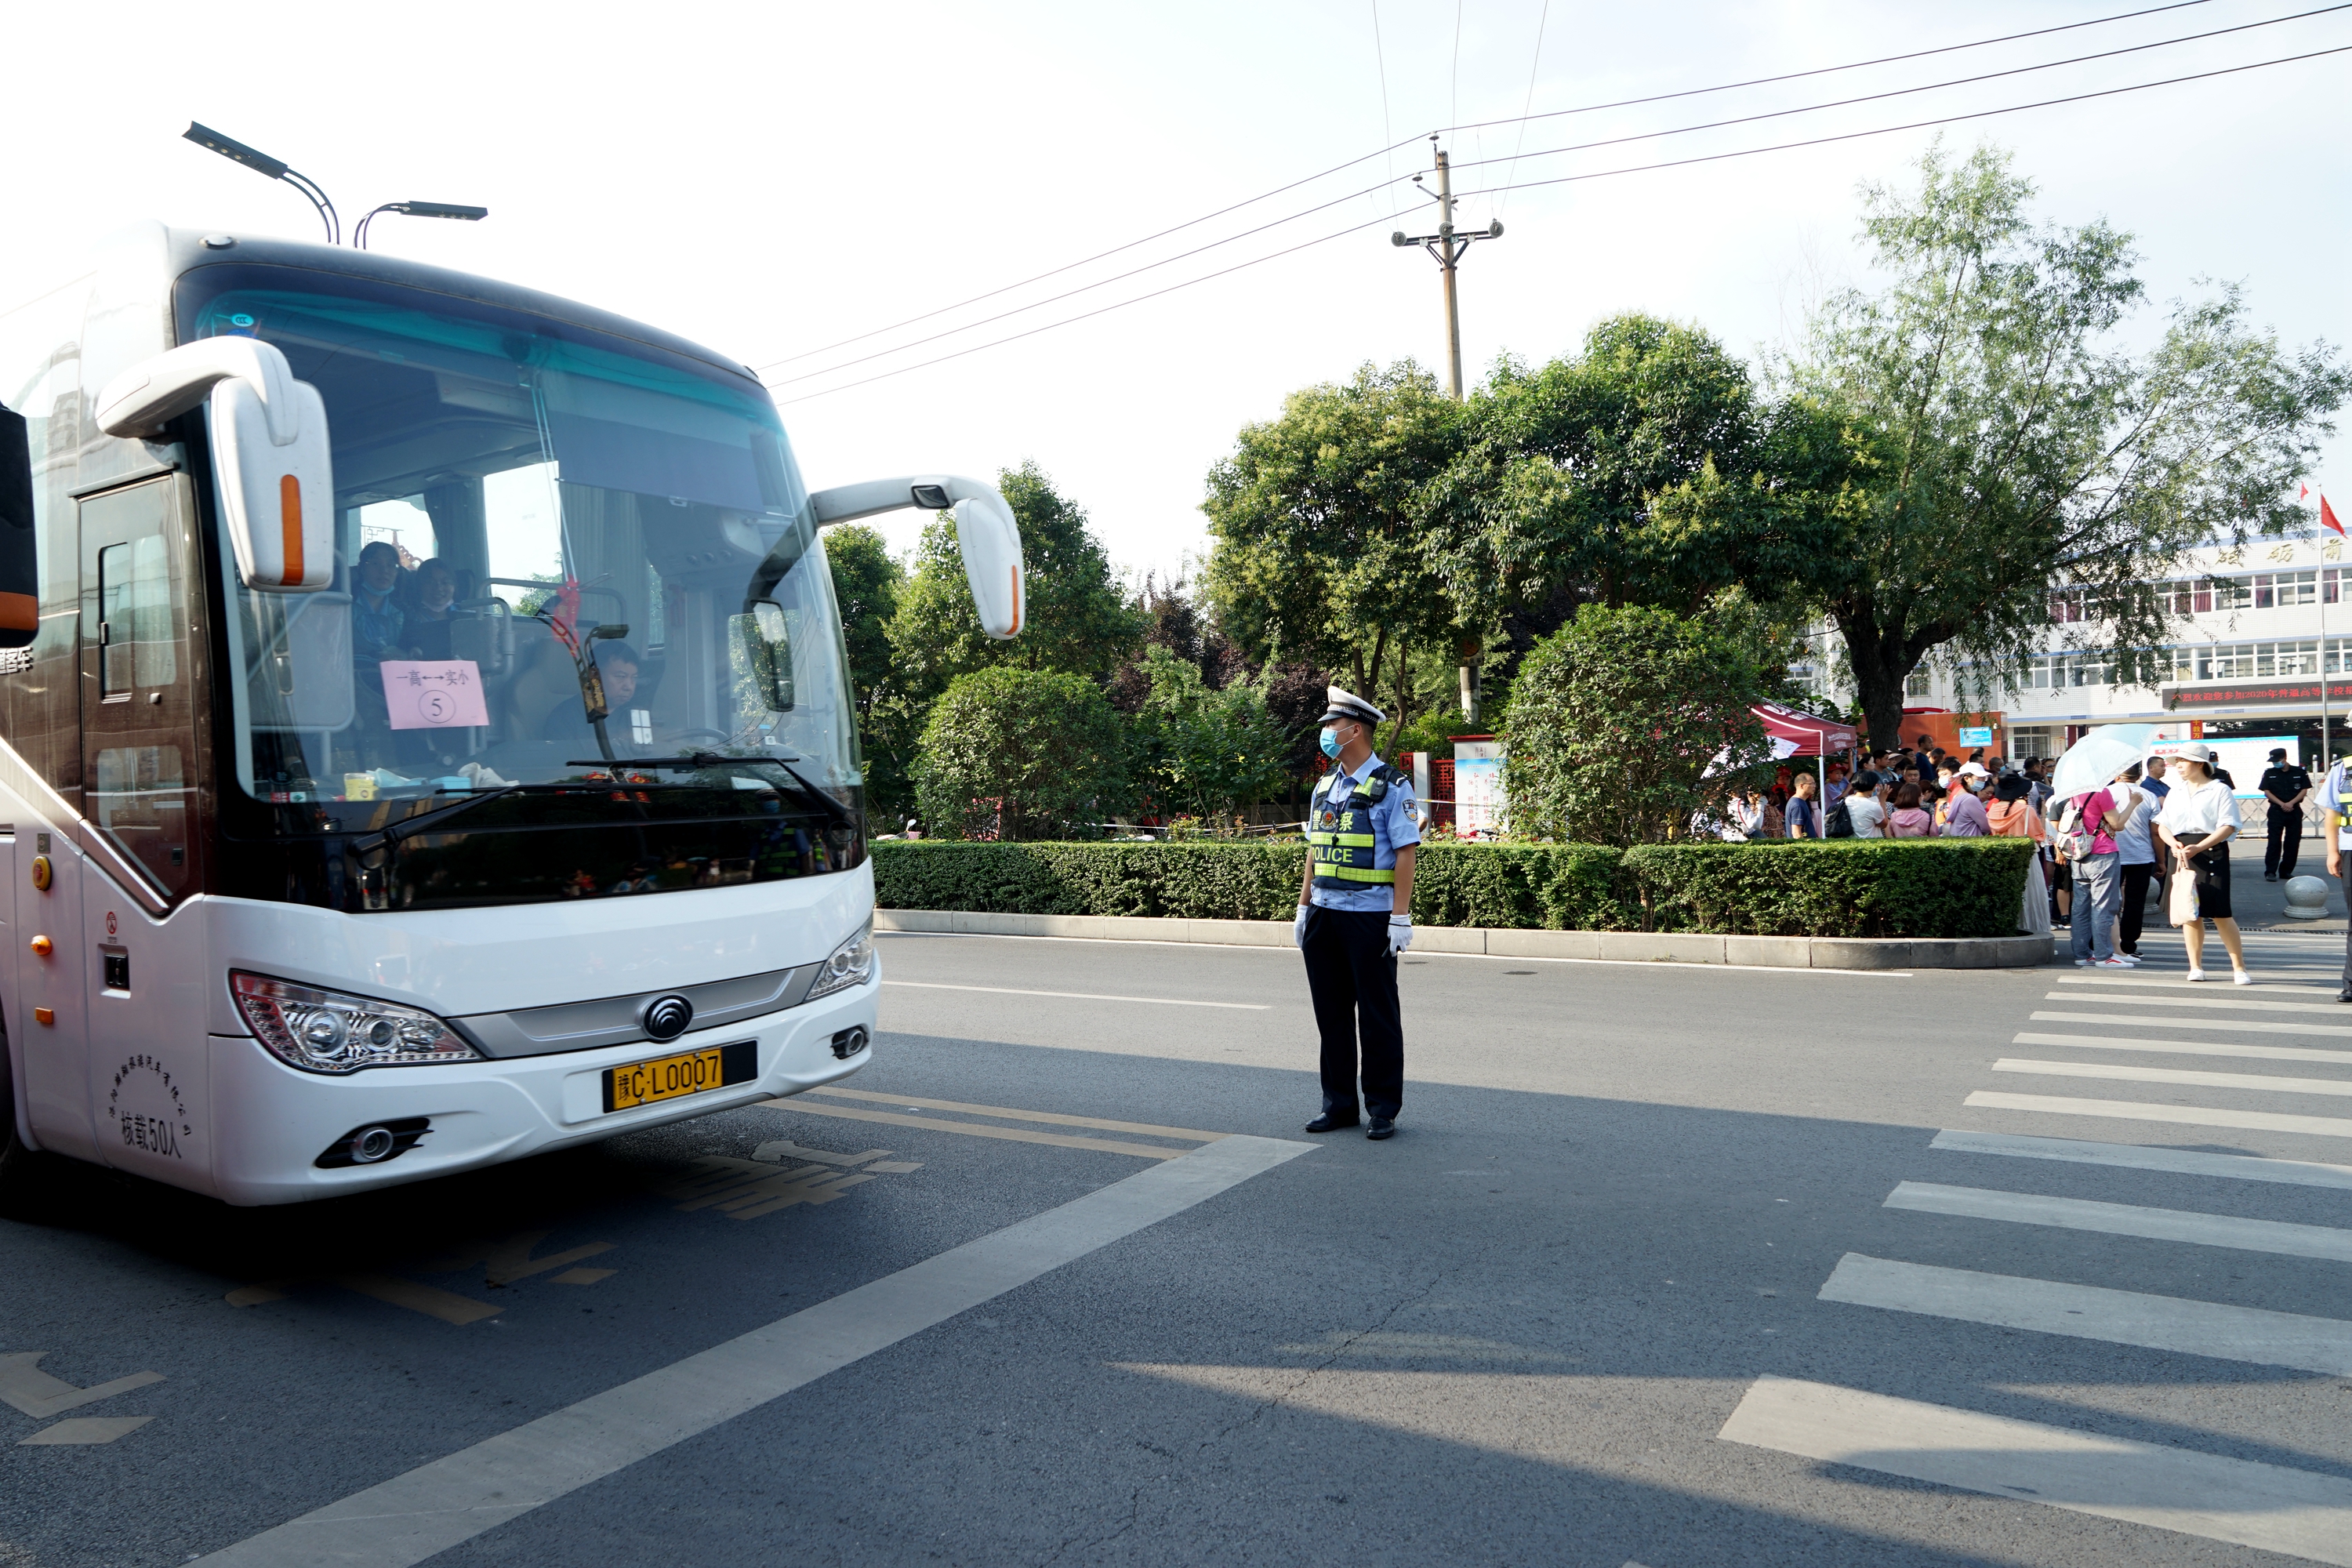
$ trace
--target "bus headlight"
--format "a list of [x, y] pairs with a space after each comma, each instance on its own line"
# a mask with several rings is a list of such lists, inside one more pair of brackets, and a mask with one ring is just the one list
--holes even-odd
[[838, 990], [862, 985], [872, 977], [875, 960], [871, 917], [856, 931], [835, 947], [828, 956], [805, 1000], [813, 1000]]
[[310, 987], [242, 972], [231, 972], [232, 992], [242, 1015], [265, 1047], [288, 1064], [312, 1072], [343, 1074], [378, 1066], [421, 1065], [480, 1059], [478, 1052], [435, 1015], [408, 1006]]

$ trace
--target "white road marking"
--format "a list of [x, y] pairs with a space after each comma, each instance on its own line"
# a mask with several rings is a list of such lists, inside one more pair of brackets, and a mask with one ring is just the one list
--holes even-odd
[[2337, 1477], [2139, 1442], [1812, 1383], [1767, 1376], [1754, 1383], [1719, 1434], [1722, 1439], [1812, 1458], [2339, 1565], [2352, 1564], [2352, 1482]]
[[2327, 1260], [2352, 1261], [2352, 1231], [2325, 1226], [1994, 1190], [1905, 1181], [1885, 1200], [1885, 1207]]
[[406, 1568], [760, 1406], [1217, 1195], [1313, 1148], [1289, 1141], [1234, 1135], [1129, 1177], [388, 1480], [205, 1557], [215, 1568], [308, 1568], [327, 1562], [351, 1568]]
[[2352, 1119], [2160, 1104], [2152, 1102], [2084, 1099], [1975, 1090], [1962, 1102], [1969, 1108], [1997, 1109], [2065, 1115], [2132, 1120], [2198, 1126], [2304, 1133], [2334, 1137], [2352, 1137]]
[[2352, 1165], [2275, 1159], [2248, 1155], [1968, 1131], [1940, 1130], [1928, 1146], [1934, 1150], [2048, 1160], [2207, 1176], [2352, 1190]]
[[1882, 1259], [1849, 1252], [1818, 1294], [1824, 1300], [2238, 1362], [2352, 1376], [2352, 1322], [2183, 1299]]
[[2162, 995], [2105, 996], [2056, 991], [2046, 994], [2044, 1000], [2116, 1005], [2163, 1005], [2168, 1006], [2257, 1012], [2329, 1013], [2340, 1017], [2350, 1016], [2343, 1004], [2265, 1000], [2253, 994], [2259, 987], [2237, 987], [2231, 984], [2221, 994], [2174, 993], [2168, 987]]
[[2342, 1097], [2352, 1096], [2352, 1079], [2317, 1079], [2150, 1067], [2112, 1062], [2066, 1062], [2002, 1058], [1992, 1064], [1992, 1070], [2011, 1073], [2105, 1079], [2270, 1092]]
[[[2168, 997], [2178, 995], [2188, 982], [2178, 978], [2170, 984], [2160, 984], [2146, 978], [2142, 974], [2130, 977], [2087, 974], [2059, 976], [2052, 983], [2063, 985], [2116, 987], [2158, 992]], [[2341, 986], [2337, 984], [2282, 984], [2259, 977], [2253, 985], [2232, 990], [2259, 996], [2285, 994], [2333, 997]], [[2154, 998], [2125, 998], [2131, 1001], [2150, 1000]], [[2184, 970], [2173, 973], [2185, 976]]]
[[38, 1362], [50, 1352], [37, 1351], [0, 1354], [0, 1400], [29, 1416], [40, 1419], [165, 1380], [162, 1374], [148, 1370], [87, 1388], [79, 1388], [38, 1369]]
[[2352, 1066], [2352, 1050], [2308, 1047], [2275, 1047], [2237, 1043], [2168, 1041], [2127, 1037], [2026, 1032], [2013, 1036], [2012, 1044], [2105, 1049], [2165, 1054], [2226, 1056], [2243, 1058], [2332, 1063]]
[[[2352, 1037], [2352, 1026], [2284, 1022], [2242, 1021], [2197, 1017], [2036, 1011], [2029, 1015], [2032, 1021], [2041, 1021], [2210, 1029]], [[2089, 998], [2068, 998], [2082, 1001]]]
[[100, 1445], [110, 1443], [146, 1425], [155, 1417], [153, 1416], [76, 1417], [57, 1423], [20, 1440], [19, 1446]]
[[1251, 1004], [1095, 994], [1066, 993], [1055, 991], [886, 980], [882, 984], [887, 986], [1067, 999], [1089, 1000], [1152, 1005], [1182, 1005], [1238, 1010], [1271, 1010], [1271, 1005]]

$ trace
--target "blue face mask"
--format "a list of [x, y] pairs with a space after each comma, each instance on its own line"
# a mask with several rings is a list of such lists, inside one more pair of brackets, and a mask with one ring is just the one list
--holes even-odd
[[1324, 755], [1336, 760], [1340, 754], [1341, 747], [1337, 738], [1335, 728], [1328, 726], [1320, 731], [1319, 746]]

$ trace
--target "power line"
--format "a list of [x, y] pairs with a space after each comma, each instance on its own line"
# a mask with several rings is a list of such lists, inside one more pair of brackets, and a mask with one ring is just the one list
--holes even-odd
[[[2352, 44], [2227, 68], [1983, 110], [1955, 113], [1906, 123], [1765, 146], [1492, 187], [1462, 195], [1493, 195], [1507, 190], [1537, 188], [1706, 163], [1862, 139], [2148, 90], [2352, 52]], [[1066, 318], [920, 362], [777, 402], [782, 406], [833, 395], [1010, 343], [1203, 283], [1357, 233], [1390, 220], [1378, 217], [1243, 262]]]
[[1383, 133], [1390, 145], [1383, 150], [1389, 184], [1393, 184], [1396, 178], [1393, 172], [1392, 153], [1397, 147], [1402, 145], [1394, 139], [1385, 78], [1384, 49], [1381, 35], [1378, 12], [1378, 0], [1370, 0], [1376, 49], [1376, 62], [1381, 88], [1383, 114]]
[[[900, 321], [753, 367], [761, 373], [922, 322], [1132, 249], [1318, 181], [1376, 157], [1384, 157], [1421, 138], [1394, 139], [1389, 121], [1383, 54], [1381, 64], [1385, 132], [1391, 137], [1387, 146], [1239, 202], [1097, 254]], [[1545, 119], [1722, 91], [1978, 47], [2116, 22], [2211, 2], [2208, 0], [2176, 0], [2171, 4], [1990, 38], [1782, 75], [1519, 117]], [[1377, 0], [1371, 0], [1377, 52], [1381, 47]], [[1447, 128], [1456, 130], [1516, 122], [1507, 119]]]
[[[1393, 176], [1382, 184], [1364, 188], [1202, 245], [981, 318], [768, 384], [772, 388], [794, 385], [976, 330], [1159, 269], [1345, 204], [1397, 184]], [[1542, 151], [1527, 156], [1546, 157], [1791, 116], [2053, 68], [2211, 37], [2352, 8], [2352, 0], [2339, 0], [2339, 4], [2299, 14], [2074, 58], [1827, 102], [1606, 139]], [[1486, 195], [1516, 189], [1507, 172], [1505, 184], [1463, 195]], [[1466, 168], [1505, 160], [1498, 158], [1453, 165]], [[761, 368], [772, 370], [791, 362], [786, 360]], [[894, 329], [882, 329], [864, 335], [868, 338]]]
[[[1938, 82], [1779, 110], [1762, 112], [1662, 131], [1631, 134], [1542, 151], [1527, 156], [1544, 157], [1819, 111], [2070, 66], [2269, 26], [2352, 8], [2352, 0], [2312, 10], [2186, 36]], [[1499, 158], [1454, 165], [1459, 169], [1503, 160]]]
[[[1549, 119], [1733, 90], [1811, 77], [1842, 72], [2000, 44], [2122, 21], [2210, 3], [2211, 0], [2175, 0], [2171, 4], [1973, 41], [1730, 83], [1575, 107], [1521, 118]], [[1442, 128], [1454, 131], [1511, 123], [1509, 119]]]
[[[1518, 136], [1515, 143], [1512, 168], [1506, 173], [1507, 183], [1515, 171], [1519, 151], [1523, 148], [1527, 127], [1529, 121], [1533, 96], [1538, 78], [1541, 47], [1548, 20], [1549, 0], [1544, 0], [1531, 60], [1529, 83], [1519, 121]], [[1497, 205], [1496, 217], [1507, 202], [1507, 189], [1505, 201]]]

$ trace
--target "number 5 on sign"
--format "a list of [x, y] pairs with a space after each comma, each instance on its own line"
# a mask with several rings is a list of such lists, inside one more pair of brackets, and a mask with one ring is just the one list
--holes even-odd
[[477, 663], [471, 660], [443, 661], [384, 661], [381, 667], [391, 728], [396, 731], [486, 725], [488, 721], [483, 686]]

